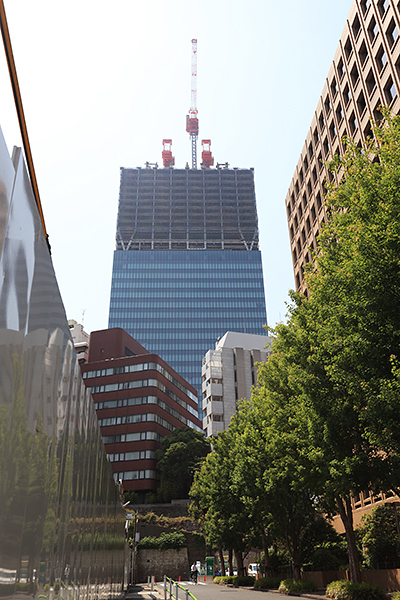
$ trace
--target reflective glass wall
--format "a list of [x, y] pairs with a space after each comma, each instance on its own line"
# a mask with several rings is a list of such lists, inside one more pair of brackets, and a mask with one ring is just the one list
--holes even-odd
[[125, 515], [103, 446], [92, 399], [82, 380], [53, 268], [20, 149], [15, 149], [10, 159], [0, 130], [0, 596], [15, 598], [22, 595], [34, 598], [73, 600], [116, 596], [120, 594], [126, 575], [124, 532]]

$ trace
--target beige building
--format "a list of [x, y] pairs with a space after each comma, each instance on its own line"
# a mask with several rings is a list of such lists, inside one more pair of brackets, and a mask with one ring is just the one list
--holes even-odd
[[252, 386], [257, 384], [257, 363], [266, 361], [268, 354], [267, 347], [271, 341], [268, 336], [231, 332], [227, 332], [216, 344], [215, 350], [209, 350], [204, 357], [202, 367], [203, 429], [207, 436], [215, 436], [227, 428], [232, 416], [236, 413], [238, 401], [242, 399], [250, 399]]
[[296, 288], [305, 291], [303, 280], [303, 266], [311, 260], [310, 249], [315, 249], [321, 223], [327, 218], [324, 206], [325, 183], [333, 178], [324, 165], [334, 153], [344, 153], [343, 137], [347, 135], [359, 142], [371, 135], [371, 119], [380, 120], [379, 106], [388, 105], [396, 114], [400, 112], [400, 42], [399, 38], [400, 22], [400, 2], [396, 0], [355, 0], [353, 4], [313, 117], [286, 199], [286, 207]]
[[79, 364], [84, 364], [88, 362], [89, 350], [90, 339], [90, 335], [85, 331], [82, 324], [77, 323], [77, 321], [70, 319], [68, 323], [70, 331], [73, 341]]

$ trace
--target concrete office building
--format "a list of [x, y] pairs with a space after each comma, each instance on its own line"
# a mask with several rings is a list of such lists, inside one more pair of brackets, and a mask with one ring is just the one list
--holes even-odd
[[79, 364], [83, 364], [87, 362], [89, 357], [89, 349], [90, 337], [88, 333], [84, 330], [83, 325], [78, 323], [73, 319], [69, 319], [68, 324], [73, 341], [75, 350]]
[[399, 39], [400, 13], [400, 2], [392, 0], [355, 0], [353, 4], [330, 69], [304, 144], [286, 199], [286, 206], [296, 288], [305, 291], [303, 280], [303, 266], [311, 260], [310, 248], [315, 249], [321, 224], [326, 218], [324, 203], [325, 185], [332, 177], [325, 165], [331, 155], [344, 152], [343, 136], [352, 136], [357, 143], [371, 135], [371, 119], [380, 120], [379, 106], [387, 105], [397, 114], [400, 110], [400, 43]]
[[83, 379], [92, 394], [103, 440], [109, 460], [112, 464], [115, 480], [121, 479], [125, 490], [133, 490], [138, 493], [138, 501], [145, 501], [146, 492], [155, 491], [157, 484], [155, 451], [159, 448], [164, 437], [170, 434], [175, 428], [186, 426], [201, 430], [201, 424], [198, 418], [196, 390], [158, 356], [150, 353], [127, 333], [119, 328], [91, 332], [90, 338], [89, 361], [81, 366]]
[[121, 172], [119, 205], [110, 302], [109, 327], [122, 327], [150, 351], [160, 355], [201, 393], [201, 365], [204, 354], [228, 329], [261, 335], [265, 333], [263, 326], [267, 321], [261, 258], [259, 249], [258, 228], [253, 169], [221, 169], [123, 168]]
[[227, 428], [232, 417], [236, 413], [238, 401], [242, 399], [250, 399], [252, 386], [257, 384], [257, 363], [267, 361], [269, 338], [264, 336], [233, 332], [228, 332], [215, 344], [215, 350], [209, 350], [203, 359], [202, 372], [203, 414], [203, 428], [208, 436], [214, 436]]

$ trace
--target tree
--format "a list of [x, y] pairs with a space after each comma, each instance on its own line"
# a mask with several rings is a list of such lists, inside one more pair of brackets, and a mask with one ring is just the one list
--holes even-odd
[[[299, 431], [303, 437], [302, 452], [320, 474], [315, 490], [329, 512], [336, 509], [343, 521], [348, 547], [351, 581], [359, 581], [359, 568], [350, 496], [365, 489], [386, 490], [396, 486], [400, 476], [400, 424], [398, 416], [400, 407], [398, 361], [400, 330], [400, 119], [385, 112], [386, 120], [374, 130], [374, 139], [359, 147], [349, 140], [345, 156], [335, 158], [330, 168], [341, 179], [329, 187], [326, 203], [329, 218], [318, 239], [318, 249], [306, 275], [308, 299], [294, 293], [287, 324], [277, 327], [272, 355], [279, 356], [284, 366], [277, 384], [288, 386], [298, 405], [298, 416], [303, 424]], [[264, 384], [269, 393], [275, 388], [267, 363]]]
[[211, 450], [210, 444], [202, 432], [196, 431], [188, 427], [181, 427], [175, 429], [171, 434], [163, 439], [160, 449], [155, 453], [158, 460], [157, 469], [160, 475], [160, 483], [157, 493], [160, 501], [168, 502], [172, 499], [188, 498], [189, 491], [193, 481], [195, 471], [200, 468], [200, 464]]
[[397, 568], [400, 563], [400, 544], [398, 526], [397, 507], [393, 505], [387, 506], [378, 506], [373, 509], [372, 513], [363, 517], [361, 525], [357, 531], [358, 536], [363, 549], [363, 553], [368, 567], [373, 569], [386, 568]]

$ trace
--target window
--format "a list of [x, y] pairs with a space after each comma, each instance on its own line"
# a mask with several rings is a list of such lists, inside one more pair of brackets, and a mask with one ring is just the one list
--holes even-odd
[[371, 68], [367, 76], [366, 81], [366, 85], [369, 95], [370, 97], [375, 89], [376, 83], [372, 68]]
[[304, 227], [301, 232], [302, 243], [305, 244], [306, 240], [306, 235]]
[[372, 17], [368, 27], [368, 34], [371, 42], [373, 42], [377, 35], [378, 31], [378, 27], [376, 22], [375, 17]]
[[368, 51], [366, 46], [365, 41], [363, 41], [358, 52], [359, 58], [362, 66], [363, 66], [368, 56]]
[[398, 30], [395, 22], [393, 18], [392, 19], [386, 32], [386, 35], [388, 42], [389, 45], [391, 48], [397, 39], [398, 35]]
[[325, 157], [329, 154], [329, 150], [330, 148], [328, 138], [326, 137], [323, 143], [323, 146]]
[[317, 172], [315, 166], [312, 172], [312, 174], [313, 182], [316, 183], [317, 179]]
[[368, 9], [370, 2], [370, 0], [361, 0], [361, 8], [364, 15], [365, 15]]
[[328, 115], [331, 109], [331, 104], [329, 96], [327, 96], [324, 103], [327, 116]]
[[338, 123], [340, 123], [343, 117], [343, 111], [340, 103], [339, 103], [336, 109], [336, 116]]
[[380, 108], [382, 104], [380, 100], [378, 100], [378, 101], [373, 112], [373, 117], [375, 122], [376, 121], [378, 123], [382, 120], [383, 116], [380, 110]]
[[316, 219], [316, 212], [314, 204], [311, 209], [311, 217], [313, 221], [314, 223]]
[[310, 179], [307, 184], [307, 188], [308, 194], [310, 197], [312, 193], [312, 185]]
[[352, 46], [351, 42], [350, 37], [348, 37], [344, 47], [345, 55], [348, 60], [352, 52]]
[[294, 222], [295, 230], [297, 230], [298, 226], [298, 219], [296, 214], [294, 217]]
[[308, 161], [307, 156], [305, 156], [304, 159], [304, 166], [305, 172], [307, 172], [309, 164]]
[[384, 91], [387, 103], [390, 104], [393, 100], [396, 95], [396, 88], [391, 76], [390, 76], [385, 86]]
[[333, 141], [336, 136], [336, 129], [334, 121], [332, 121], [329, 129], [330, 133], [331, 140]]
[[309, 217], [308, 216], [306, 220], [306, 224], [307, 232], [309, 233], [311, 229], [311, 226]]
[[353, 111], [352, 113], [349, 120], [350, 129], [352, 134], [354, 134], [354, 133], [357, 128], [357, 120], [355, 115]]
[[372, 140], [373, 136], [373, 132], [372, 129], [371, 124], [369, 121], [364, 131], [364, 138], [366, 139], [371, 138]]
[[318, 160], [318, 167], [320, 172], [323, 166], [323, 160], [322, 155], [323, 154], [319, 153]]
[[299, 185], [297, 181], [296, 180], [295, 187], [296, 197], [299, 193]]
[[362, 115], [366, 107], [366, 103], [363, 91], [361, 91], [357, 99], [357, 105], [359, 112], [360, 115]]
[[319, 134], [317, 129], [315, 129], [313, 135], [315, 145], [317, 145], [319, 141]]
[[303, 183], [304, 179], [303, 171], [301, 168], [299, 174], [301, 183]]
[[310, 141], [308, 148], [308, 151], [310, 159], [311, 159], [314, 153], [312, 142]]
[[295, 197], [293, 193], [292, 192], [291, 199], [291, 203], [292, 209], [294, 209], [295, 203]]
[[291, 213], [290, 202], [289, 202], [286, 207], [287, 211], [287, 216], [290, 217]]
[[297, 261], [297, 251], [295, 247], [293, 249], [292, 255], [293, 253], [293, 259], [295, 264]]
[[345, 71], [344, 64], [342, 58], [340, 58], [340, 59], [337, 66], [338, 75], [340, 80], [342, 79]]
[[356, 86], [357, 83], [359, 78], [359, 74], [358, 71], [357, 66], [355, 63], [350, 74], [351, 76], [351, 80], [353, 84], [353, 86]]
[[378, 5], [378, 9], [381, 16], [382, 18], [385, 13], [387, 9], [389, 6], [389, 0], [379, 0]]
[[346, 105], [350, 102], [351, 98], [351, 92], [349, 87], [347, 83], [343, 91], [343, 95]]
[[323, 114], [321, 113], [319, 117], [319, 125], [321, 130], [323, 130], [324, 126], [325, 126], [325, 122]]
[[307, 205], [307, 197], [306, 193], [304, 193], [302, 201], [303, 205], [303, 208], [306, 209]]
[[352, 30], [355, 38], [357, 38], [358, 35], [361, 29], [361, 26], [360, 21], [358, 15], [356, 15], [353, 22], [352, 26]]
[[301, 220], [302, 216], [303, 216], [303, 212], [301, 204], [299, 204], [298, 211], [299, 220]]
[[375, 58], [375, 59], [379, 72], [381, 72], [387, 61], [387, 57], [385, 52], [383, 46], [381, 45]]
[[330, 88], [331, 88], [331, 92], [334, 99], [336, 95], [338, 90], [337, 89], [337, 85], [336, 80], [337, 79], [333, 78]]
[[321, 195], [320, 192], [318, 192], [316, 197], [317, 203], [317, 207], [319, 211], [322, 205]]

